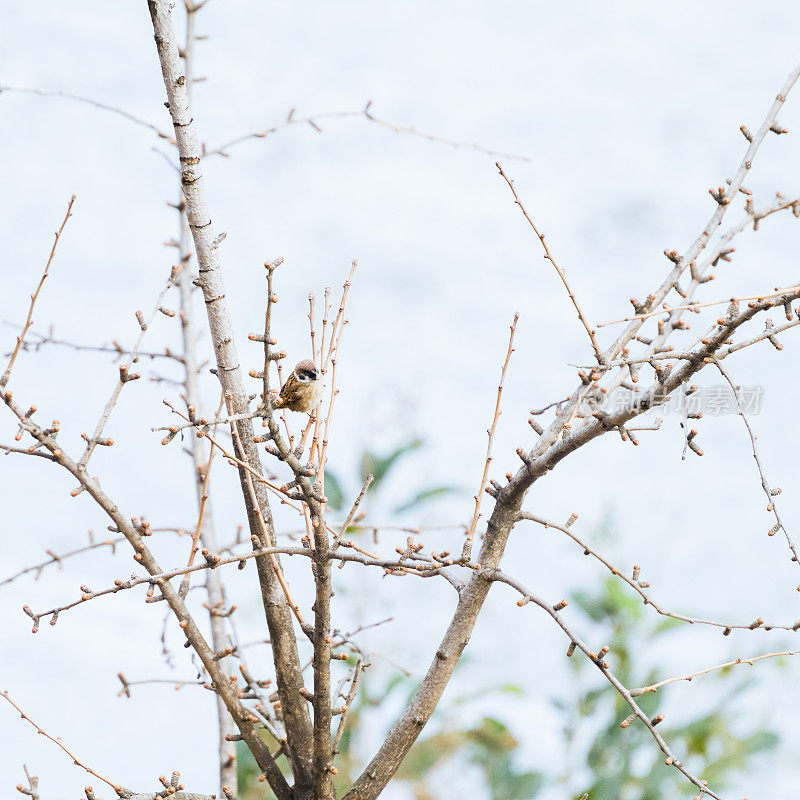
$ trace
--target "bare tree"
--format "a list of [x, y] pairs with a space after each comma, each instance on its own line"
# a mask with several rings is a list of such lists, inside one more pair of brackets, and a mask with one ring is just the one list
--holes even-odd
[[[667, 761], [705, 796], [721, 796], [677, 758], [656, 727], [663, 717], [645, 715], [636, 698], [672, 681], [684, 681], [722, 668], [795, 654], [788, 650], [761, 653], [642, 687], [625, 687], [613, 673], [613, 651], [588, 645], [564, 612], [568, 603], [545, 600], [500, 566], [510, 536], [516, 525], [529, 521], [560, 532], [622, 581], [657, 613], [727, 633], [735, 629], [799, 630], [800, 622], [721, 620], [688, 616], [656, 603], [638, 567], [617, 566], [575, 532], [575, 515], [560, 525], [523, 508], [531, 486], [575, 451], [607, 433], [635, 446], [640, 431], [656, 430], [658, 425], [635, 426], [638, 417], [696, 389], [691, 380], [707, 367], [718, 372], [736, 396], [774, 525], [770, 533], [784, 536], [792, 561], [798, 561], [795, 544], [777, 509], [777, 489], [768, 480], [738, 388], [727, 367], [729, 357], [750, 346], [782, 348], [779, 337], [799, 324], [800, 283], [765, 290], [750, 297], [700, 299], [718, 268], [731, 258], [733, 238], [779, 212], [800, 216], [800, 199], [782, 198], [760, 207], [743, 183], [767, 137], [785, 133], [777, 117], [800, 73], [792, 71], [755, 133], [742, 126], [747, 149], [734, 176], [709, 191], [715, 203], [711, 217], [685, 252], [664, 251], [669, 264], [664, 278], [644, 300], [632, 299], [633, 314], [609, 324], [622, 327], [609, 344], [601, 344], [600, 326], [590, 322], [549, 245], [500, 162], [498, 173], [564, 286], [588, 341], [588, 360], [566, 397], [534, 412], [529, 421], [536, 443], [516, 449], [520, 465], [501, 479], [490, 479], [493, 443], [519, 315], [512, 322], [488, 436], [487, 454], [460, 553], [435, 552], [413, 537], [394, 553], [368, 552], [347, 537], [371, 482], [367, 480], [342, 522], [331, 522], [325, 490], [327, 451], [337, 393], [337, 369], [347, 317], [348, 292], [357, 264], [353, 262], [337, 306], [326, 292], [318, 331], [315, 324], [316, 303], [309, 302], [310, 348], [317, 369], [329, 378], [330, 392], [299, 431], [275, 401], [284, 376], [271, 314], [281, 259], [265, 263], [267, 296], [264, 330], [248, 337], [263, 344], [263, 367], [249, 373], [261, 381], [260, 398], [246, 389], [218, 251], [224, 236], [215, 232], [203, 171], [205, 161], [264, 131], [212, 148], [203, 148], [191, 102], [196, 15], [205, 3], [186, 2], [186, 40], [179, 46], [167, 0], [148, 1], [173, 134], [111, 107], [175, 145], [179, 166], [177, 259], [148, 317], [137, 311], [140, 332], [134, 348], [110, 347], [120, 360], [119, 379], [81, 455], [70, 455], [58, 444], [59, 423], [36, 422], [34, 408], [9, 386], [19, 354], [44, 345], [72, 345], [31, 330], [33, 311], [75, 204], [70, 202], [0, 382], [2, 399], [19, 426], [15, 444], [0, 445], [7, 454], [25, 454], [51, 461], [75, 479], [74, 495], [86, 493], [107, 516], [116, 539], [90, 544], [28, 568], [5, 582], [97, 547], [126, 545], [138, 572], [99, 591], [83, 586], [79, 599], [40, 612], [26, 607], [36, 633], [43, 619], [55, 625], [61, 614], [104, 595], [146, 586], [146, 602], [163, 602], [202, 666], [202, 684], [215, 693], [218, 715], [220, 785], [224, 797], [236, 796], [235, 742], [244, 741], [278, 800], [333, 799], [338, 749], [358, 687], [362, 661], [346, 668], [337, 688], [331, 674], [347, 639], [337, 635], [331, 609], [335, 564], [355, 563], [384, 573], [447, 581], [457, 594], [456, 608], [416, 692], [344, 798], [348, 800], [372, 800], [382, 793], [434, 712], [463, 653], [492, 585], [503, 582], [519, 594], [518, 606], [536, 605], [565, 633], [568, 656], [582, 652], [631, 708], [621, 726], [645, 726]], [[132, 370], [144, 356], [180, 364], [182, 408], [165, 400], [174, 419], [161, 428], [165, 447], [187, 431], [197, 503], [197, 522], [186, 538], [190, 542], [187, 562], [166, 570], [159, 561], [150, 523], [122, 509], [88, 470], [94, 449], [115, 444], [104, 432], [122, 391], [141, 376]], [[232, 564], [242, 567], [254, 559], [274, 666], [275, 696], [265, 694], [269, 682], [252, 674], [233, 622], [223, 578]], [[249, 536], [221, 548], [215, 531], [210, 496], [212, 466], [223, 461], [237, 470]], [[204, 412], [197, 379], [200, 368], [193, 298], [197, 287], [202, 294], [221, 396], [216, 413]], [[162, 779], [162, 790], [138, 795], [92, 768], [25, 714], [21, 700], [2, 696], [81, 767], [123, 797], [201, 798], [183, 791], [178, 774]], [[142, 350], [149, 324], [157, 313], [175, 316], [165, 298], [178, 295], [182, 351]], [[310, 614], [297, 601], [281, 563], [285, 555], [306, 559], [314, 586], [314, 601]], [[286, 541], [274, 520], [270, 501], [295, 509], [302, 530], [300, 541]], [[204, 577], [204, 617], [188, 600], [191, 575]], [[362, 111], [337, 112], [415, 135], [419, 132], [377, 119], [368, 104]], [[685, 447], [701, 457], [697, 430], [686, 425]], [[743, 198], [742, 217], [724, 231], [721, 223]], [[306, 680], [301, 653], [310, 647], [313, 678]], [[687, 334], [691, 314], [702, 321], [700, 337]], [[18, 791], [38, 798], [37, 779], [29, 777], [29, 786]], [[284, 124], [316, 124], [321, 117], [290, 118]], [[485, 493], [494, 501], [484, 524], [481, 509]], [[431, 141], [493, 151], [424, 134]], [[136, 683], [120, 675], [124, 694]], [[778, 323], [770, 316], [776, 309], [785, 313]], [[288, 770], [277, 763], [285, 755]]]

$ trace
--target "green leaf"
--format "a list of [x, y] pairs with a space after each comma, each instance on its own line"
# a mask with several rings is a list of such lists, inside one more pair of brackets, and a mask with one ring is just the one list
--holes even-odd
[[423, 444], [423, 440], [419, 438], [414, 438], [403, 444], [385, 456], [381, 457], [367, 450], [362, 457], [360, 471], [362, 484], [371, 473], [373, 477], [372, 489], [376, 491], [391, 470], [404, 455], [420, 448]]
[[[257, 780], [261, 772], [250, 750], [244, 742], [238, 741], [236, 747], [238, 793], [240, 800], [262, 800], [264, 796], [264, 785]], [[270, 735], [263, 731], [258, 734], [271, 748], [277, 743]], [[288, 774], [288, 763], [282, 755], [278, 760], [278, 765], [284, 775]]]
[[753, 754], [759, 752], [774, 749], [778, 744], [780, 740], [778, 736], [772, 732], [767, 730], [759, 730], [743, 741], [749, 754]]
[[686, 624], [683, 620], [672, 618], [666, 618], [657, 624], [654, 630], [656, 634], [663, 633]]
[[429, 500], [442, 495], [455, 493], [461, 490], [455, 487], [444, 485], [423, 490], [419, 492], [413, 497], [395, 508], [394, 513], [402, 513], [411, 509]]
[[494, 756], [500, 753], [506, 752], [516, 748], [518, 743], [504, 723], [494, 718], [487, 717], [482, 720], [480, 725], [466, 733], [480, 750], [485, 750]]
[[591, 595], [585, 592], [578, 591], [573, 594], [572, 601], [575, 604], [591, 619], [596, 622], [603, 620], [606, 615], [605, 609], [602, 606], [599, 599], [596, 595]]
[[434, 734], [417, 741], [409, 752], [398, 771], [397, 776], [402, 780], [416, 779], [425, 777], [431, 770], [455, 753], [464, 744], [464, 733], [457, 731]]
[[345, 502], [343, 490], [339, 479], [335, 473], [327, 469], [325, 470], [325, 494], [327, 498], [328, 506], [337, 511], [341, 511]]
[[249, 749], [242, 741], [236, 743], [237, 767], [237, 779], [240, 793], [244, 796], [253, 787], [258, 785], [257, 779], [261, 772], [256, 762]]
[[519, 773], [511, 777], [505, 792], [498, 791], [499, 787], [492, 786], [493, 794], [493, 800], [531, 800], [538, 794], [542, 787], [544, 782], [544, 777], [541, 773], [533, 771]]
[[502, 684], [496, 687], [495, 686], [495, 691], [506, 694], [521, 696], [525, 694], [526, 689], [518, 684], [509, 683], [507, 684]]

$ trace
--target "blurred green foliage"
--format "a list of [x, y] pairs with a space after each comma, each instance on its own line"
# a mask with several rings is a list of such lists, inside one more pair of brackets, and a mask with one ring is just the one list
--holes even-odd
[[[479, 713], [489, 697], [524, 695], [522, 687], [508, 684], [477, 688], [467, 696], [445, 696], [429, 724], [397, 772], [392, 785], [402, 784], [414, 800], [452, 800], [452, 776], [473, 781], [469, 800], [531, 800], [548, 787], [559, 797], [579, 797], [587, 792], [590, 800], [660, 800], [687, 796], [688, 782], [673, 768], [667, 766], [649, 731], [635, 722], [623, 730], [619, 723], [629, 715], [631, 709], [588, 660], [578, 653], [568, 662], [574, 674], [567, 695], [552, 701], [563, 720], [564, 770], [554, 763], [520, 765], [520, 743], [511, 732], [512, 721], [496, 711], [490, 716]], [[752, 682], [742, 671], [729, 669], [707, 679], [725, 682], [727, 690], [723, 700], [670, 726], [666, 721], [658, 728], [679, 758], [717, 790], [725, 787], [736, 773], [747, 769], [758, 754], [776, 747], [779, 738], [772, 732], [740, 718], [727, 699], [744, 695]], [[647, 686], [665, 676], [646, 666], [652, 653], [670, 644], [671, 631], [682, 623], [672, 619], [659, 619], [619, 581], [610, 576], [594, 593], [577, 592], [571, 600], [590, 621], [593, 640], [605, 635], [614, 673], [627, 687]], [[335, 785], [339, 796], [347, 790], [377, 747], [372, 724], [369, 734], [363, 720], [378, 708], [396, 708], [412, 697], [417, 681], [404, 673], [374, 675], [374, 669], [362, 673], [357, 697], [350, 711], [336, 761]], [[326, 471], [326, 494], [331, 508], [344, 511], [370, 473], [375, 477], [366, 500], [385, 490], [400, 461], [424, 447], [421, 439], [412, 439], [381, 456], [366, 450], [360, 460], [359, 481], [343, 482], [335, 471]], [[258, 782], [259, 768], [242, 742], [237, 745], [240, 800], [264, 800], [273, 796], [266, 783]], [[453, 487], [439, 486], [418, 491], [393, 509], [400, 514], [454, 491]], [[662, 710], [672, 687], [638, 697], [641, 708], [651, 717]], [[608, 522], [597, 532], [600, 539], [613, 536]], [[277, 761], [283, 770], [289, 769], [284, 755]], [[491, 703], [495, 709], [509, 705]], [[274, 752], [278, 743], [270, 740]]]
[[[370, 450], [365, 450], [360, 459], [357, 480], [346, 481], [334, 470], [326, 467], [325, 482], [325, 490], [329, 506], [337, 511], [345, 511], [353, 501], [370, 474], [374, 476], [361, 510], [366, 509], [370, 500], [375, 498], [387, 484], [390, 477], [396, 473], [396, 469], [406, 457], [424, 448], [424, 440], [420, 438], [412, 438], [382, 455], [377, 454]], [[393, 506], [393, 513], [398, 514], [414, 510], [424, 503], [458, 491], [453, 486], [439, 485], [417, 490], [408, 498]]]
[[[528, 800], [538, 794], [545, 776], [539, 771], [519, 770], [515, 764], [514, 753], [520, 745], [503, 721], [485, 715], [470, 725], [458, 725], [453, 719], [460, 705], [473, 701], [474, 697], [455, 699], [443, 704], [437, 711], [434, 723], [429, 727], [437, 729], [419, 738], [396, 774], [392, 784], [405, 784], [414, 800], [448, 800], [451, 796], [441, 790], [442, 777], [449, 770], [461, 770], [465, 767], [472, 767], [476, 778], [482, 785], [473, 796], [494, 800]], [[415, 689], [416, 682], [404, 674], [398, 674], [383, 682], [362, 680], [357, 700], [350, 711], [336, 760], [337, 774], [334, 779], [337, 795], [343, 795], [357, 777], [375, 745], [366, 735], [363, 720], [372, 710], [397, 698], [408, 700]], [[262, 800], [273, 797], [266, 783], [257, 782], [260, 771], [247, 747], [240, 741], [237, 745], [239, 800]], [[501, 693], [522, 694], [518, 686], [503, 686], [487, 690], [482, 696]], [[286, 759], [282, 756], [279, 760], [282, 769], [287, 768]], [[270, 740], [272, 750], [277, 749], [277, 742]]]
[[[451, 795], [441, 790], [442, 777], [456, 770], [473, 767], [475, 776], [483, 785], [476, 788], [475, 796], [495, 800], [526, 800], [535, 796], [542, 784], [543, 776], [540, 772], [517, 769], [513, 755], [519, 744], [503, 721], [489, 716], [482, 716], [470, 724], [459, 724], [456, 718], [463, 707], [472, 705], [478, 697], [483, 699], [500, 694], [521, 694], [522, 690], [517, 685], [495, 686], [468, 696], [451, 698], [442, 702], [437, 710], [430, 731], [420, 737], [397, 772], [394, 782], [406, 785], [415, 800], [449, 799]], [[351, 712], [348, 733], [342, 740], [338, 766], [337, 787], [343, 792], [359, 774], [365, 756], [371, 756], [372, 743], [365, 740], [360, 720], [366, 711], [388, 702], [392, 704], [398, 694], [404, 702], [410, 699], [416, 686], [416, 680], [398, 673], [374, 692], [367, 683]]]
[[[682, 775], [664, 763], [664, 757], [645, 727], [635, 721], [623, 730], [619, 723], [632, 712], [629, 706], [588, 660], [576, 654], [570, 661], [576, 674], [589, 677], [592, 685], [568, 699], [555, 702], [565, 718], [565, 743], [573, 765], [561, 779], [576, 797], [587, 791], [590, 800], [661, 800], [668, 797], [683, 797], [690, 786]], [[742, 719], [731, 699], [741, 700], [753, 681], [744, 671], [730, 668], [704, 680], [725, 683], [724, 698], [697, 712], [689, 695], [680, 707], [681, 723], [658, 725], [659, 732], [690, 771], [702, 776], [716, 790], [724, 789], [736, 774], [750, 768], [754, 757], [777, 746], [779, 738], [769, 730]], [[597, 593], [576, 593], [572, 600], [596, 626], [592, 638], [598, 638], [598, 627], [607, 632], [613, 673], [628, 687], [648, 686], [667, 676], [643, 665], [650, 654], [670, 647], [670, 632], [684, 623], [670, 618], [660, 619], [619, 581], [610, 575]], [[637, 702], [650, 718], [664, 710], [669, 691], [686, 692], [687, 686], [676, 686], [638, 696]], [[580, 734], [588, 729], [594, 732], [588, 740]]]
[[[248, 747], [242, 741], [236, 742], [238, 796], [240, 800], [272, 800], [274, 796], [267, 783], [258, 781], [261, 771]], [[268, 734], [262, 731], [262, 739], [269, 744], [273, 753], [277, 750], [277, 742]], [[278, 764], [283, 772], [288, 776], [288, 763], [286, 757], [282, 755], [278, 759]]]

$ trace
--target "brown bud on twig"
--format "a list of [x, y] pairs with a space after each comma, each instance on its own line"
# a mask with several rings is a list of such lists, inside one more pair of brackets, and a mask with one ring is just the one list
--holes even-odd
[[687, 435], [686, 440], [687, 445], [695, 454], [699, 456], [703, 456], [703, 450], [698, 446], [694, 440], [697, 435], [698, 431], [696, 429], [692, 429]]
[[544, 428], [532, 417], [528, 418], [528, 423], [531, 427], [537, 434], [541, 436], [544, 432]]
[[131, 697], [129, 685], [123, 673], [122, 672], [118, 672], [117, 676], [122, 684], [122, 688], [118, 694], [118, 696], [124, 695], [129, 698]]
[[716, 189], [713, 188], [709, 189], [709, 194], [716, 200], [718, 204], [724, 206], [730, 204], [730, 198], [726, 194], [724, 187], [721, 186]]
[[720, 260], [728, 262], [732, 261], [731, 260], [731, 254], [735, 252], [735, 248], [731, 247], [730, 248], [726, 248], [720, 251], [712, 262], [712, 266], [716, 266]]
[[528, 454], [523, 448], [520, 447], [516, 449], [516, 453], [526, 466], [526, 467], [531, 468], [533, 465], [533, 461]]
[[123, 384], [127, 383], [127, 382], [139, 379], [142, 376], [138, 373], [129, 373], [129, 369], [127, 365], [124, 364], [119, 366], [120, 380]]
[[[772, 335], [768, 335], [768, 339], [775, 349], [779, 351], [783, 349], [783, 345], [779, 342], [776, 336]], [[767, 333], [774, 328], [774, 322], [769, 318], [765, 320], [765, 333]]]

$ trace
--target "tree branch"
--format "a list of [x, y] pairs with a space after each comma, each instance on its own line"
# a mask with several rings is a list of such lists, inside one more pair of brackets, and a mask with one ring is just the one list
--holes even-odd
[[131, 793], [120, 785], [115, 783], [111, 780], [90, 767], [82, 761], [62, 742], [60, 737], [56, 737], [52, 735], [35, 723], [9, 695], [8, 691], [0, 691], [0, 695], [12, 706], [13, 706], [23, 719], [35, 728], [38, 734], [42, 735], [54, 743], [70, 757], [74, 764], [113, 788], [119, 797], [129, 797]]
[[[494, 484], [490, 491], [497, 501], [487, 525], [479, 560], [482, 569], [474, 574], [460, 592], [458, 605], [426, 675], [419, 685], [409, 704], [391, 730], [376, 754], [345, 796], [345, 800], [374, 800], [390, 780], [433, 712], [467, 643], [490, 586], [485, 571], [497, 569], [524, 497], [534, 481], [555, 467], [565, 456], [609, 430], [613, 430], [657, 403], [701, 369], [737, 328], [756, 314], [777, 304], [774, 299], [752, 302], [744, 313], [726, 321], [708, 341], [683, 367], [675, 368], [652, 390], [644, 395], [643, 401], [616, 414], [588, 420], [582, 427], [560, 439], [562, 433], [597, 382], [587, 375], [530, 452], [517, 450], [524, 464], [505, 486]], [[739, 170], [731, 182], [728, 196], [718, 195], [717, 207], [703, 231], [683, 256], [675, 256], [675, 265], [661, 286], [647, 301], [650, 307], [659, 302], [674, 288], [679, 278], [705, 248], [724, 217], [729, 201], [738, 191], [757, 151], [800, 73], [799, 64], [786, 81], [757, 134], [753, 136]], [[637, 333], [644, 321], [632, 321], [602, 357], [606, 362], [615, 358]], [[789, 302], [799, 296], [799, 291], [775, 300]]]
[[[243, 381], [225, 291], [201, 168], [202, 153], [172, 26], [168, 2], [164, 0], [147, 0], [150, 13], [181, 165], [181, 183], [185, 200], [186, 215], [193, 238], [199, 268], [198, 281], [204, 297], [217, 364], [217, 370], [229, 415], [248, 413], [249, 399]], [[307, 793], [310, 786], [312, 755], [312, 726], [306, 703], [299, 692], [303, 685], [296, 639], [292, 626], [291, 612], [269, 559], [259, 558], [257, 562], [264, 606], [271, 638], [278, 690], [280, 695], [286, 724], [290, 758], [295, 778], [295, 792], [298, 798]], [[240, 477], [251, 533], [259, 538], [261, 547], [275, 544], [275, 534], [266, 488], [260, 484], [255, 485], [255, 504], [247, 492], [244, 470], [240, 468]], [[243, 444], [242, 458], [261, 473], [260, 457], [253, 441], [252, 421], [245, 419], [234, 423]], [[270, 541], [263, 541], [256, 507], [260, 510], [268, 528]]]
[[210, 675], [215, 689], [224, 700], [243, 737], [279, 800], [293, 800], [290, 789], [282, 773], [275, 763], [267, 747], [258, 735], [255, 724], [258, 720], [241, 705], [236, 691], [221, 668], [213, 650], [207, 643], [180, 595], [170, 582], [161, 577], [162, 570], [142, 538], [141, 525], [137, 525], [136, 520], [127, 518], [113, 501], [101, 488], [97, 479], [89, 477], [81, 466], [64, 453], [50, 433], [44, 430], [25, 415], [21, 408], [13, 401], [11, 391], [0, 392], [6, 405], [17, 417], [25, 431], [46, 447], [60, 465], [75, 477], [81, 487], [111, 519], [115, 526], [126, 538], [134, 551], [134, 559], [146, 569], [160, 590], [175, 616], [188, 641]]
[[74, 194], [68, 204], [66, 212], [60, 227], [55, 234], [53, 244], [41, 278], [37, 287], [32, 295], [26, 320], [20, 333], [17, 337], [16, 344], [12, 352], [6, 369], [0, 379], [0, 389], [6, 388], [14, 363], [22, 346], [26, 333], [33, 323], [32, 316], [35, 305], [45, 280], [49, 274], [49, 270], [53, 260], [57, 246], [67, 222], [71, 216], [72, 208], [76, 199]]
[[486, 486], [490, 466], [492, 459], [492, 445], [497, 424], [501, 411], [501, 403], [504, 381], [511, 356], [514, 351], [513, 342], [520, 313], [515, 313], [510, 329], [509, 340], [505, 359], [502, 368], [498, 384], [496, 402], [491, 425], [487, 432], [488, 436], [487, 450], [480, 484], [475, 497], [475, 508], [470, 522], [467, 528], [466, 536], [462, 551], [462, 559], [469, 561], [471, 558], [474, 535], [480, 515], [480, 508]]

